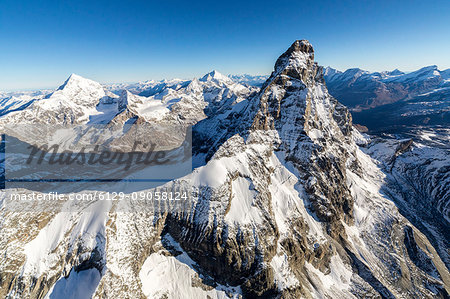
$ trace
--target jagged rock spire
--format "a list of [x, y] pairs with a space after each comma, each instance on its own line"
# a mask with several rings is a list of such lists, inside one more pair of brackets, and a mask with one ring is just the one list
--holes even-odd
[[314, 50], [311, 44], [306, 40], [297, 40], [289, 47], [287, 51], [280, 56], [277, 60], [275, 64], [275, 73], [279, 73], [287, 69], [295, 71], [291, 74], [293, 77], [297, 77], [298, 73], [294, 72], [303, 69], [310, 68], [314, 61]]
[[308, 133], [310, 137], [317, 136], [316, 132], [309, 134], [312, 129], [316, 129], [327, 135], [334, 135], [338, 126], [345, 135], [351, 130], [351, 117], [347, 110], [328, 93], [323, 78], [322, 68], [314, 60], [314, 50], [311, 44], [305, 40], [297, 40], [276, 60], [274, 71], [264, 85], [260, 92], [260, 107], [254, 122], [254, 129], [282, 129], [286, 123], [299, 127], [303, 127], [304, 132]]

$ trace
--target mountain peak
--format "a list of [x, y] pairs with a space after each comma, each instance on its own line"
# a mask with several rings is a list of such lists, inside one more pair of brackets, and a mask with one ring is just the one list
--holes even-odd
[[222, 74], [216, 70], [213, 70], [202, 77], [202, 78], [199, 80], [204, 82], [214, 80], [218, 81], [222, 81], [226, 82], [228, 81], [232, 81], [229, 77]]
[[438, 70], [438, 66], [436, 65], [431, 65], [429, 66], [424, 67], [421, 69], [426, 70]]
[[87, 79], [79, 75], [72, 73], [69, 77], [57, 90], [65, 90], [73, 88], [82, 89], [95, 87], [96, 89], [100, 87], [101, 88], [102, 88], [100, 83], [94, 81], [89, 79]]
[[402, 75], [405, 73], [403, 72], [396, 68], [397, 69], [392, 70], [394, 71], [388, 72], [389, 75], [394, 76]]
[[435, 78], [437, 78], [441, 77], [441, 73], [438, 69], [437, 65], [431, 65], [422, 68], [418, 70], [397, 76], [388, 79], [389, 81], [402, 82], [413, 82], [411, 81], [421, 82]]
[[307, 54], [313, 54], [314, 52], [314, 50], [312, 46], [308, 40], [296, 40], [285, 53], [300, 52]]
[[69, 77], [68, 79], [71, 80], [79, 80], [77, 81], [81, 80], [86, 79], [81, 76], [74, 73], [72, 73]]
[[296, 40], [277, 60], [275, 64], [275, 74], [278, 74], [286, 70], [288, 75], [294, 77], [301, 78], [304, 69], [311, 69], [314, 63], [314, 50], [311, 44], [306, 40]]
[[45, 105], [42, 102], [42, 105], [47, 106], [52, 107], [52, 103], [56, 102], [61, 103], [63, 102], [76, 104], [88, 107], [95, 107], [98, 103], [100, 99], [106, 95], [104, 90], [101, 84], [97, 82], [80, 76], [75, 74], [71, 74], [67, 80], [54, 92], [50, 94], [46, 98]]
[[[274, 71], [261, 90], [259, 95], [260, 99], [260, 109], [253, 122], [253, 128], [268, 130], [279, 128], [283, 129], [293, 125], [298, 127], [303, 126], [303, 130], [313, 138], [322, 136], [335, 134], [337, 126], [345, 136], [351, 133], [351, 117], [346, 108], [329, 95], [323, 80], [323, 68], [314, 62], [314, 49], [307, 40], [296, 40], [287, 51], [280, 56], [276, 62]], [[284, 136], [289, 136], [289, 129]], [[283, 131], [280, 136], [284, 135]]]
[[431, 65], [422, 68], [416, 71], [414, 71], [408, 74], [416, 74], [429, 73], [434, 74], [434, 72], [438, 72], [438, 66], [436, 65]]

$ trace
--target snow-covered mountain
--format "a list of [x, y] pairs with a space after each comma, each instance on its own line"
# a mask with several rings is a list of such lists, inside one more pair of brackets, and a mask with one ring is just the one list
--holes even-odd
[[[76, 298], [430, 298], [448, 298], [450, 290], [448, 223], [449, 173], [448, 130], [415, 132], [422, 138], [411, 141], [398, 136], [370, 137], [355, 130], [349, 110], [329, 93], [325, 84], [324, 71], [314, 60], [314, 49], [308, 41], [298, 39], [276, 61], [273, 72], [260, 88], [238, 82], [215, 71], [201, 78], [188, 81], [177, 80], [105, 87], [92, 81], [73, 75], [58, 90], [18, 111], [13, 111], [0, 117], [0, 125], [19, 123], [24, 119], [32, 123], [44, 119], [50, 123], [69, 122], [87, 124], [91, 122], [112, 122], [124, 126], [132, 117], [143, 123], [179, 124], [192, 127], [194, 170], [187, 175], [163, 184], [166, 190], [188, 188], [196, 194], [180, 205], [131, 200], [57, 201], [50, 205], [34, 201], [8, 201], [12, 194], [31, 194], [27, 189], [2, 189], [0, 211], [0, 296], [15, 298], [59, 298], [69, 296]], [[393, 73], [381, 75], [390, 80], [404, 75]], [[438, 134], [440, 146], [426, 141], [435, 138], [432, 134]], [[95, 190], [81, 192], [99, 197]], [[116, 182], [116, 187], [126, 186], [127, 182]]]
[[359, 69], [348, 69], [344, 73], [328, 67], [325, 69], [324, 76], [330, 93], [351, 108], [356, 123], [366, 126], [373, 132], [386, 131], [392, 131], [394, 127], [402, 131], [404, 127], [419, 126], [426, 126], [430, 127], [443, 124], [448, 125], [450, 117], [450, 70], [440, 71], [434, 64], [409, 73], [404, 73], [398, 70], [390, 72], [372, 73]]
[[4, 93], [0, 92], [0, 116], [4, 115], [10, 112], [24, 109], [28, 105], [35, 99], [40, 99], [46, 96], [46, 95], [52, 91], [44, 90], [40, 91], [34, 91], [16, 92], [12, 92]]
[[230, 78], [240, 83], [245, 84], [252, 86], [255, 86], [260, 87], [264, 84], [268, 77], [269, 76], [263, 75], [253, 75], [245, 74], [243, 75], [230, 75]]
[[343, 72], [327, 67], [324, 72], [324, 76], [331, 93], [336, 97], [341, 99], [343, 103], [354, 109], [362, 109], [373, 108], [378, 106], [395, 102], [401, 100], [406, 100], [421, 94], [428, 93], [439, 88], [450, 88], [450, 83], [449, 70], [442, 71], [438, 70], [437, 66], [433, 65], [408, 73], [404, 73], [398, 70], [373, 73], [356, 68], [347, 70]]
[[[96, 82], [74, 74], [69, 77], [64, 84], [44, 97], [29, 97], [22, 101], [9, 104], [10, 99], [3, 107], [3, 115], [0, 119], [0, 126], [9, 129], [8, 133], [12, 136], [26, 138], [26, 142], [35, 142], [40, 139], [41, 131], [34, 134], [25, 124], [46, 126], [50, 124], [70, 126], [95, 125], [118, 125], [132, 122], [138, 124], [157, 122], [168, 127], [174, 127], [173, 139], [178, 140], [176, 131], [182, 131], [206, 117], [209, 112], [213, 113], [215, 109], [241, 101], [257, 91], [255, 87], [242, 85], [216, 71], [206, 74], [203, 78], [186, 81], [175, 80], [156, 83], [145, 82], [130, 86], [126, 85], [120, 85], [120, 91], [118, 85], [104, 86]], [[144, 97], [143, 94], [152, 94]], [[29, 131], [25, 135], [24, 130]]]
[[[118, 103], [124, 101], [131, 96], [136, 102], [142, 102], [140, 107], [135, 103], [136, 113], [147, 119], [152, 118], [156, 110], [160, 111], [159, 117], [180, 105], [187, 104], [192, 106], [196, 102], [202, 102], [202, 105], [207, 105], [212, 102], [227, 100], [239, 101], [258, 89], [242, 85], [221, 74], [215, 70], [199, 79], [182, 81], [178, 79], [158, 82], [150, 81], [133, 84], [116, 84], [104, 86], [98, 83], [74, 74], [62, 85], [58, 89], [44, 97], [40, 96], [23, 95], [19, 98], [15, 97], [3, 97], [1, 106], [3, 114], [13, 114], [6, 116], [10, 119], [17, 117], [34, 122], [45, 121], [51, 121], [52, 117], [65, 117], [64, 122], [77, 123], [86, 123], [93, 119], [108, 117], [107, 113], [117, 113], [127, 105], [123, 107]], [[33, 106], [27, 109], [16, 109], [25, 103]], [[112, 105], [107, 111], [101, 110], [106, 105]], [[179, 113], [190, 113], [181, 109]], [[135, 100], [140, 96], [142, 100]], [[36, 113], [32, 116], [28, 114]]]

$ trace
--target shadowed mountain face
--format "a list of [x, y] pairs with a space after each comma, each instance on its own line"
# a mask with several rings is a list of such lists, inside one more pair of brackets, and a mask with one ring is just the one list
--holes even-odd
[[413, 126], [424, 126], [449, 125], [450, 114], [450, 70], [441, 71], [435, 66], [429, 66], [407, 74], [396, 70], [390, 72], [372, 73], [359, 69], [348, 69], [344, 73], [331, 68], [325, 68], [324, 75], [330, 93], [351, 109], [355, 122], [369, 128], [371, 132], [392, 132]]
[[378, 72], [372, 73], [359, 69], [349, 69], [343, 72], [327, 67], [324, 72], [325, 80], [328, 88], [333, 95], [338, 98], [347, 106], [356, 111], [373, 108], [379, 106], [396, 102], [402, 100], [407, 100], [419, 95], [433, 91], [439, 88], [450, 87], [450, 70], [439, 71], [437, 66], [429, 66], [407, 74], [397, 70], [390, 72]]
[[[71, 193], [62, 194], [63, 198], [51, 205], [30, 201], [9, 201], [13, 194], [29, 195], [32, 191], [24, 189], [4, 189], [1, 194], [0, 217], [0, 297], [50, 298], [72, 294], [97, 298], [367, 298], [448, 298], [450, 282], [448, 248], [449, 154], [445, 147], [445, 131], [416, 133], [422, 138], [402, 140], [363, 135], [353, 128], [350, 111], [328, 92], [323, 70], [314, 60], [314, 49], [307, 40], [297, 40], [277, 59], [273, 72], [259, 88], [237, 82], [215, 71], [192, 81], [145, 82], [136, 84], [104, 87], [86, 79], [72, 77], [60, 89], [20, 110], [0, 116], [0, 122], [17, 123], [24, 118], [32, 123], [34, 117], [45, 117], [55, 124], [64, 119], [87, 125], [96, 120], [103, 124], [129, 125], [131, 119], [146, 123], [192, 127], [193, 171], [185, 176], [143, 190], [146, 194], [170, 190], [188, 189], [192, 195], [180, 202], [136, 200], [99, 200], [96, 190], [79, 192], [95, 196], [93, 201], [70, 201]], [[432, 134], [442, 136], [441, 145], [425, 142]], [[115, 188], [126, 188], [129, 182], [115, 182]], [[393, 79], [403, 75], [394, 71], [385, 77]], [[16, 135], [19, 140], [32, 137]]]

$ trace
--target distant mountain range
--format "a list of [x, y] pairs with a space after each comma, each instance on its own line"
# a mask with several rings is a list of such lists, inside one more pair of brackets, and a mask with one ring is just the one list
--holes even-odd
[[344, 73], [328, 67], [324, 70], [324, 77], [331, 94], [351, 109], [355, 122], [367, 126], [372, 132], [401, 130], [405, 127], [412, 126], [431, 126], [448, 124], [450, 120], [450, 69], [440, 71], [435, 64], [409, 73], [404, 73], [398, 70], [390, 72], [370, 72], [359, 69], [348, 69]]
[[[349, 108], [353, 115], [354, 121], [362, 131], [380, 132], [412, 126], [432, 126], [450, 123], [450, 69], [440, 71], [436, 65], [425, 67], [413, 72], [405, 73], [399, 70], [379, 72], [369, 72], [355, 67], [342, 72], [330, 67], [325, 67], [323, 73], [329, 93]], [[121, 83], [103, 85], [105, 90], [120, 96], [124, 89], [135, 95], [147, 97], [155, 96], [160, 97], [165, 97], [184, 89], [194, 82], [207, 82], [212, 81], [239, 86], [243, 95], [256, 90], [261, 87], [269, 76], [263, 75], [223, 75], [216, 71], [212, 71], [199, 79], [189, 80], [176, 79], [157, 81], [151, 80], [128, 84]], [[22, 109], [28, 105], [34, 100], [38, 100], [52, 92], [48, 90], [36, 91], [0, 93], [0, 115]]]
[[421, 94], [428, 93], [437, 89], [450, 87], [450, 70], [439, 71], [437, 66], [429, 66], [410, 73], [404, 73], [398, 70], [387, 72], [375, 72], [373, 73], [356, 68], [346, 70], [345, 72], [341, 72], [329, 67], [325, 68], [324, 75], [327, 85], [333, 95], [354, 111], [368, 109], [402, 100], [407, 100]]

